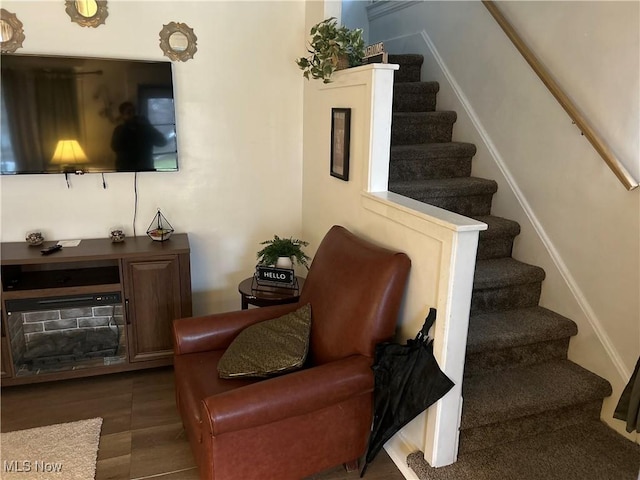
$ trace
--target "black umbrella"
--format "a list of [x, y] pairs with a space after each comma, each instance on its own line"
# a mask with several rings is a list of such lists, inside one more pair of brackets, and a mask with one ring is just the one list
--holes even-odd
[[621, 420], [626, 421], [626, 431], [630, 433], [634, 431], [640, 432], [640, 377], [639, 373], [640, 369], [640, 359], [639, 357], [633, 373], [628, 383], [622, 393], [614, 413], [613, 417]]
[[375, 361], [373, 366], [375, 383], [374, 390], [374, 418], [364, 465], [360, 475], [363, 476], [369, 463], [373, 460], [384, 444], [397, 432], [418, 415], [442, 397], [453, 387], [454, 383], [441, 371], [433, 353], [433, 340], [428, 338], [428, 332], [436, 319], [436, 310], [431, 308], [422, 328], [415, 338], [408, 340], [406, 345], [391, 343], [382, 343], [376, 346]]

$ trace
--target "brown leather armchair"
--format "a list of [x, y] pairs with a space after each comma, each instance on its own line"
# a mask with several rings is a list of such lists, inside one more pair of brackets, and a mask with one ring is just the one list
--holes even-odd
[[[365, 452], [372, 419], [373, 374], [371, 368], [375, 345], [393, 336], [411, 262], [406, 255], [376, 246], [355, 236], [342, 227], [334, 226], [321, 242], [311, 266], [298, 303], [176, 320], [174, 324], [175, 372], [177, 404], [202, 480], [299, 479], [343, 463], [354, 464]], [[307, 303], [311, 303], [312, 321], [308, 360], [303, 369], [267, 379], [260, 378], [224, 380], [218, 377], [217, 363], [229, 345], [241, 330], [252, 324], [288, 313]]]

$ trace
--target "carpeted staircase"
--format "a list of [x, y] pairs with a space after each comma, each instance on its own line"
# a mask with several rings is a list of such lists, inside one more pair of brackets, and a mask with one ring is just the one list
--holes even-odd
[[545, 272], [539, 267], [521, 262], [511, 257], [514, 238], [521, 232], [517, 222], [491, 215], [492, 196], [497, 190], [496, 181], [471, 177], [471, 161], [477, 149], [472, 144], [451, 141], [456, 112], [436, 110], [437, 82], [421, 82], [422, 55], [390, 55], [389, 62], [401, 65], [395, 76], [389, 183], [390, 191], [485, 222], [489, 228], [480, 234], [474, 281], [463, 387], [463, 405], [458, 463], [438, 469], [432, 468], [424, 461], [421, 451], [408, 457], [409, 466], [423, 479], [581, 479], [637, 479], [640, 462], [640, 447], [617, 434], [599, 420], [602, 400], [612, 393], [609, 382], [566, 359], [569, 339], [578, 332], [573, 321], [538, 305]]

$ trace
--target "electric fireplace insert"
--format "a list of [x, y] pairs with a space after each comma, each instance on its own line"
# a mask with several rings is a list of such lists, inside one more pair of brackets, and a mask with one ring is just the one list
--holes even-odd
[[55, 297], [12, 299], [5, 302], [7, 317], [7, 327], [10, 332], [10, 345], [16, 377], [44, 373], [124, 363], [127, 356], [125, 330], [122, 301], [120, 292], [85, 294]]

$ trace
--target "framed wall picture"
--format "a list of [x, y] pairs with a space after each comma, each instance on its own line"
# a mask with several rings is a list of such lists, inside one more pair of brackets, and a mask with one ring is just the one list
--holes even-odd
[[345, 181], [349, 181], [349, 161], [350, 139], [350, 124], [351, 108], [332, 108], [331, 115], [331, 152], [330, 175]]

